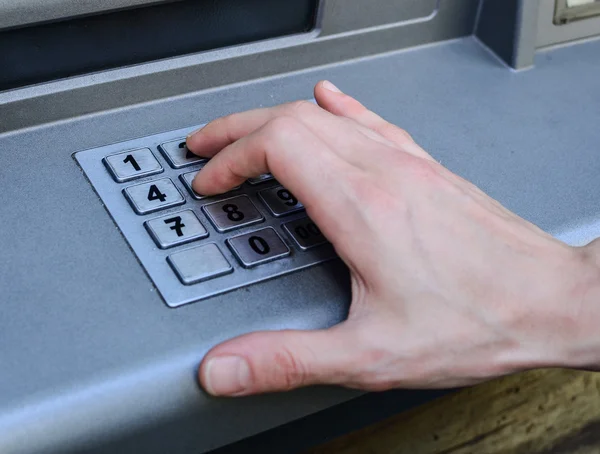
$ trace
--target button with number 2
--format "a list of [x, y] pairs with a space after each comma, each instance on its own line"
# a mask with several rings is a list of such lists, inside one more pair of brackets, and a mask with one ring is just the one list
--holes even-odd
[[171, 207], [180, 205], [185, 203], [185, 199], [181, 193], [169, 178], [157, 180], [128, 187], [123, 190], [125, 196], [137, 214], [142, 215]]

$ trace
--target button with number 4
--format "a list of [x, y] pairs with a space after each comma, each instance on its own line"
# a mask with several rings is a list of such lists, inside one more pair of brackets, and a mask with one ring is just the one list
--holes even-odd
[[291, 192], [281, 186], [276, 186], [274, 187], [260, 191], [258, 194], [261, 200], [269, 210], [275, 217], [279, 217], [299, 211], [305, 208]]
[[243, 267], [249, 268], [288, 256], [290, 254], [290, 250], [273, 228], [270, 227], [253, 232], [235, 237], [225, 241]]
[[163, 172], [163, 168], [148, 148], [141, 149], [131, 150], [107, 156], [103, 161], [115, 180], [120, 183], [147, 176]]
[[165, 249], [208, 237], [209, 235], [206, 229], [191, 210], [184, 211], [170, 214], [145, 222], [145, 226], [157, 245], [160, 249]]
[[203, 208], [204, 212], [219, 232], [226, 232], [238, 228], [254, 224], [262, 221], [265, 219], [246, 195], [227, 199], [206, 205]]
[[128, 187], [123, 190], [125, 196], [138, 215], [142, 215], [186, 203], [184, 197], [170, 179], [166, 178]]

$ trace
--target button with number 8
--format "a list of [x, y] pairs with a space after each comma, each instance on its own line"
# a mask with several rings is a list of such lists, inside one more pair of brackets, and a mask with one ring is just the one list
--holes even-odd
[[264, 221], [263, 217], [248, 197], [244, 195], [223, 200], [203, 206], [203, 210], [211, 222], [220, 233], [225, 232]]
[[137, 214], [142, 215], [171, 207], [180, 205], [185, 203], [184, 197], [170, 179], [166, 178], [128, 187], [123, 190], [123, 193]]
[[288, 256], [290, 254], [290, 250], [273, 228], [270, 227], [235, 237], [225, 241], [243, 267], [249, 268], [256, 266], [278, 259]]

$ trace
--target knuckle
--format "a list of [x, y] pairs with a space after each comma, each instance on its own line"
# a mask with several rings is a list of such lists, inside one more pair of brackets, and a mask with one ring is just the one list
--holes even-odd
[[282, 348], [274, 355], [275, 373], [272, 379], [279, 385], [278, 387], [284, 390], [290, 390], [306, 383], [308, 375], [308, 371], [305, 365], [287, 348]]
[[300, 101], [295, 101], [287, 105], [287, 109], [291, 114], [296, 115], [305, 115], [313, 112], [317, 107], [316, 105], [308, 101], [304, 100], [298, 100]]
[[285, 141], [289, 137], [296, 134], [300, 131], [301, 125], [299, 121], [292, 117], [286, 116], [279, 116], [272, 120], [267, 124], [262, 138], [266, 141], [265, 145], [278, 145]]

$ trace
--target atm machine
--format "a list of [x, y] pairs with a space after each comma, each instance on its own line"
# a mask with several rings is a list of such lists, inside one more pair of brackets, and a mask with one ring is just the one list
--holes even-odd
[[[184, 137], [196, 127], [229, 113], [312, 97], [312, 88], [318, 80], [328, 79], [381, 115], [409, 131], [424, 148], [451, 170], [467, 178], [515, 212], [570, 244], [583, 244], [600, 235], [600, 4], [599, 0], [109, 0], [97, 3], [72, 0], [0, 0], [0, 371], [0, 452], [4, 454], [261, 452], [292, 453], [434, 397], [437, 393], [396, 391], [371, 395], [332, 387], [314, 387], [285, 394], [236, 399], [211, 399], [197, 385], [197, 368], [205, 352], [223, 340], [254, 330], [325, 328], [345, 319], [350, 298], [347, 270], [298, 204], [282, 203], [281, 186], [266, 174], [225, 195], [203, 200], [188, 184], [203, 162], [186, 151]], [[246, 216], [222, 217], [224, 201]], [[252, 243], [257, 244], [241, 253], [234, 243]]]

